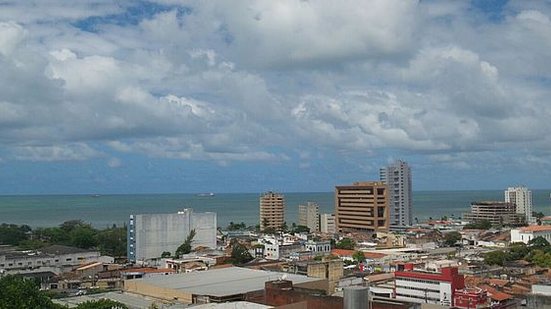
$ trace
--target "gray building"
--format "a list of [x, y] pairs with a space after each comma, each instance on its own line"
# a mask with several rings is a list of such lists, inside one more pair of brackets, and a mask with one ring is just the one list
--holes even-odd
[[173, 214], [149, 214], [131, 215], [128, 227], [128, 257], [131, 262], [143, 262], [160, 257], [163, 252], [169, 252], [173, 255], [177, 248], [185, 241], [191, 230], [195, 230], [196, 234], [193, 239], [192, 246], [194, 248], [201, 246], [212, 248], [216, 248], [216, 236], [217, 218], [216, 213], [209, 212], [203, 213], [196, 213], [191, 209], [186, 209]]
[[412, 225], [412, 185], [411, 170], [409, 166], [405, 161], [398, 160], [393, 163], [380, 169], [380, 180], [384, 182], [388, 187], [388, 191], [390, 214], [390, 227], [400, 227], [408, 226]]
[[310, 230], [310, 232], [319, 232], [320, 228], [319, 224], [320, 224], [319, 206], [315, 203], [309, 202], [305, 205], [299, 205], [299, 225], [308, 227]]

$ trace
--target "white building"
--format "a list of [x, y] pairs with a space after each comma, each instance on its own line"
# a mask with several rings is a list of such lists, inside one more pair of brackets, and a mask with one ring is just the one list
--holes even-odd
[[537, 237], [541, 236], [546, 240], [551, 243], [551, 226], [547, 225], [541, 225], [543, 226], [535, 225], [523, 227], [516, 229], [511, 229], [511, 243], [518, 242], [522, 242], [526, 244], [531, 240]]
[[320, 230], [319, 223], [320, 219], [319, 210], [319, 206], [315, 203], [309, 202], [305, 205], [299, 205], [299, 221], [298, 225], [305, 226], [309, 228], [311, 232], [317, 232]]
[[388, 191], [390, 212], [390, 226], [398, 227], [411, 226], [413, 217], [412, 212], [412, 187], [411, 170], [409, 166], [406, 162], [399, 160], [387, 166], [380, 169], [380, 180], [384, 182], [388, 187]]
[[335, 215], [333, 214], [321, 214], [320, 219], [320, 231], [323, 233], [333, 234], [336, 232], [335, 221]]
[[177, 248], [185, 241], [191, 230], [195, 230], [196, 234], [192, 242], [192, 248], [200, 246], [212, 248], [216, 248], [216, 236], [217, 218], [216, 213], [209, 212], [203, 213], [194, 213], [192, 209], [185, 209], [175, 214], [151, 214], [131, 215], [128, 227], [128, 257], [131, 262], [144, 262], [153, 259], [159, 258], [164, 251], [174, 254]]
[[519, 186], [515, 187], [509, 187], [505, 192], [505, 202], [515, 203], [516, 207], [516, 212], [522, 214], [526, 215], [526, 222], [534, 222], [534, 219], [532, 215], [532, 209], [533, 211], [532, 202], [532, 193], [527, 187], [523, 186]]

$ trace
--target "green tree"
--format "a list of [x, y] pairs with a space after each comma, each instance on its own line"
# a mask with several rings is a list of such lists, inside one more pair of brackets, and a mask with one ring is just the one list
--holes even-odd
[[491, 222], [488, 220], [481, 220], [481, 221], [470, 223], [464, 226], [464, 229], [478, 229], [487, 230], [491, 228], [492, 226]]
[[287, 232], [288, 230], [288, 226], [286, 221], [283, 221], [285, 222], [281, 225], [280, 230], [284, 232]]
[[512, 261], [516, 260], [520, 260], [526, 258], [530, 251], [526, 244], [520, 242], [518, 243], [512, 243], [509, 248], [509, 255], [508, 259]]
[[484, 255], [484, 262], [488, 265], [496, 265], [503, 266], [504, 262], [506, 262], [508, 258], [508, 254], [501, 250], [496, 250], [498, 251], [493, 251], [489, 252]]
[[231, 259], [233, 264], [243, 264], [253, 260], [253, 258], [246, 247], [242, 244], [238, 242], [234, 242], [233, 246], [232, 247]]
[[4, 277], [0, 278], [0, 308], [3, 309], [60, 309], [64, 307], [53, 303], [48, 297], [45, 292], [39, 290], [38, 283], [32, 280], [17, 276], [9, 275]]
[[335, 248], [339, 249], [343, 249], [352, 250], [355, 248], [356, 244], [354, 240], [350, 238], [343, 238], [343, 239], [335, 244]]
[[178, 247], [175, 253], [175, 257], [179, 257], [184, 254], [188, 254], [191, 252], [192, 248], [192, 243], [196, 233], [195, 229], [192, 229], [186, 239], [183, 244]]
[[295, 233], [308, 233], [310, 232], [310, 228], [306, 226], [302, 225], [299, 225], [295, 227], [293, 231]]
[[101, 299], [99, 300], [88, 301], [78, 304], [80, 305], [77, 305], [76, 309], [128, 309], [128, 307], [122, 303], [115, 301], [107, 299]]
[[365, 261], [365, 256], [363, 252], [358, 250], [359, 251], [355, 251], [352, 256], [353, 260], [356, 261], [357, 264], [361, 263]]
[[459, 232], [455, 231], [451, 231], [453, 232], [446, 233], [444, 239], [444, 244], [449, 247], [455, 246], [459, 240], [460, 241], [462, 239], [462, 235]]
[[97, 235], [97, 231], [88, 225], [80, 225], [82, 226], [77, 226], [69, 232], [70, 240], [70, 244], [75, 247], [86, 249], [92, 248], [98, 246]]
[[0, 244], [9, 245], [17, 245], [21, 242], [29, 238], [28, 233], [29, 235], [30, 228], [25, 225], [20, 226], [13, 224], [6, 224], [4, 223], [0, 225]]
[[545, 251], [550, 249], [550, 243], [544, 238], [540, 236], [539, 236], [532, 239], [528, 242], [528, 247], [532, 250], [541, 250]]
[[113, 226], [113, 227], [99, 231], [98, 230], [97, 237], [98, 247], [101, 252], [106, 255], [117, 257], [125, 256], [127, 252], [127, 230], [126, 226], [121, 227]]

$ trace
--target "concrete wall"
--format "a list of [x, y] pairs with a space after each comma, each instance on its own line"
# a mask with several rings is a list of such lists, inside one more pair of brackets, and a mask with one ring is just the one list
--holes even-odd
[[165, 288], [155, 286], [145, 283], [140, 280], [124, 280], [124, 291], [131, 293], [147, 296], [154, 298], [161, 299], [169, 301], [177, 301], [182, 303], [191, 304], [192, 302], [192, 294], [181, 291], [175, 289]]

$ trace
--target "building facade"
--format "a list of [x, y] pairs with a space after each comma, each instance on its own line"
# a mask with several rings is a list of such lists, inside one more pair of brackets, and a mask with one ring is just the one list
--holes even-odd
[[414, 270], [413, 264], [404, 264], [403, 270], [399, 270], [394, 273], [395, 279], [395, 293], [396, 299], [419, 303], [425, 303], [436, 304], [446, 306], [454, 306], [454, 298], [456, 290], [460, 290], [465, 287], [463, 275], [458, 273], [458, 268], [454, 267], [443, 267], [440, 272], [430, 272], [418, 270]]
[[216, 213], [209, 212], [201, 213], [196, 213], [191, 209], [185, 209], [175, 214], [148, 214], [130, 215], [128, 230], [128, 239], [127, 243], [128, 257], [131, 262], [145, 262], [149, 260], [159, 258], [163, 252], [168, 252], [174, 254], [176, 250], [185, 240], [193, 229], [196, 234], [191, 244], [193, 248], [200, 246], [212, 248], [216, 248], [216, 241], [217, 219]]
[[539, 237], [543, 238], [549, 242], [551, 242], [551, 226], [547, 225], [530, 225], [532, 226], [521, 227], [517, 229], [511, 229], [511, 243], [520, 242], [527, 244], [533, 239]]
[[489, 221], [493, 226], [497, 226], [510, 225], [508, 226], [522, 225], [525, 221], [524, 215], [517, 213], [515, 204], [507, 202], [497, 201], [484, 201], [480, 202], [471, 202], [471, 212], [463, 214], [463, 219], [472, 223], [484, 221]]
[[352, 185], [342, 186], [336, 186], [335, 193], [335, 223], [337, 232], [345, 232], [364, 231], [368, 232], [381, 231], [387, 231], [389, 227], [389, 216], [387, 186], [381, 182], [357, 182]]
[[335, 215], [333, 214], [321, 214], [320, 217], [320, 230], [322, 233], [333, 234], [336, 232], [335, 221]]
[[278, 230], [280, 230], [285, 221], [284, 222], [285, 201], [284, 196], [281, 194], [269, 191], [261, 195], [260, 200], [260, 227], [262, 231], [268, 228], [272, 228]]
[[398, 227], [411, 226], [413, 218], [412, 209], [412, 187], [411, 170], [408, 164], [403, 161], [400, 160], [380, 169], [380, 180], [388, 186], [388, 195], [390, 214], [390, 225]]
[[535, 221], [532, 215], [532, 209], [533, 211], [532, 202], [532, 194], [531, 190], [524, 186], [519, 186], [515, 187], [509, 187], [505, 192], [505, 202], [512, 203], [516, 205], [516, 212], [525, 216], [527, 222], [533, 222]]
[[299, 205], [299, 220], [298, 225], [305, 226], [309, 228], [311, 232], [320, 232], [320, 223], [319, 206], [315, 203], [309, 202], [305, 205]]

